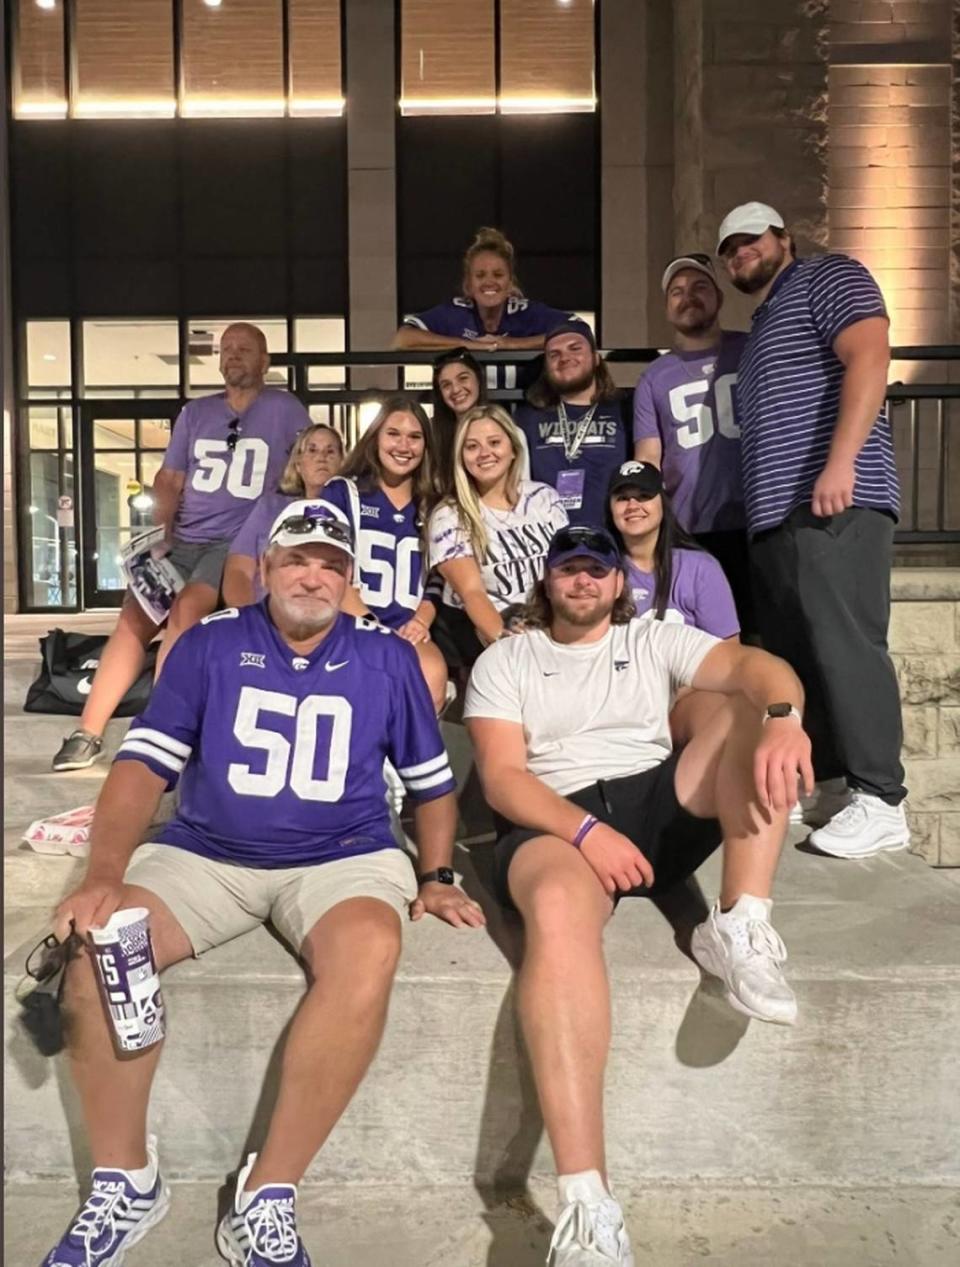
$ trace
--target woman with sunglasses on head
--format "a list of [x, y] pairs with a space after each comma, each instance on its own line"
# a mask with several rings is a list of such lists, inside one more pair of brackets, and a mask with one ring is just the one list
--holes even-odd
[[335, 428], [323, 423], [315, 423], [303, 429], [293, 447], [276, 492], [262, 496], [231, 543], [223, 577], [222, 594], [227, 606], [242, 607], [259, 600], [263, 595], [258, 564], [266, 545], [270, 528], [285, 505], [297, 500], [318, 498], [323, 487], [339, 471], [344, 459], [344, 442]]
[[453, 442], [459, 420], [471, 409], [487, 402], [487, 388], [483, 368], [466, 348], [459, 347], [442, 353], [433, 363], [432, 395], [431, 399], [434, 437], [438, 454], [438, 472], [441, 489], [445, 495], [453, 492]]
[[447, 670], [442, 656], [430, 639], [436, 607], [422, 596], [425, 576], [423, 538], [429, 511], [437, 496], [434, 449], [430, 423], [421, 407], [404, 395], [393, 395], [384, 401], [376, 417], [350, 453], [340, 473], [323, 488], [323, 500], [344, 514], [353, 527], [356, 543], [356, 560], [352, 587], [343, 602], [343, 611], [373, 617], [414, 646], [438, 713], [446, 701]]
[[494, 404], [473, 408], [460, 419], [454, 441], [454, 491], [432, 513], [429, 524], [430, 562], [444, 579], [443, 601], [435, 626], [435, 636], [451, 668], [470, 668], [483, 648], [506, 633], [503, 612], [526, 601], [529, 591], [542, 574], [547, 548], [554, 533], [569, 522], [559, 494], [551, 486], [523, 478], [524, 454], [523, 437], [506, 411]]

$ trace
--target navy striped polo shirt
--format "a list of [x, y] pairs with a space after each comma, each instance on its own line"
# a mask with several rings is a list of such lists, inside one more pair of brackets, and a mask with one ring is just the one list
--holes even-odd
[[[867, 268], [845, 255], [833, 254], [797, 261], [784, 270], [754, 314], [751, 333], [741, 357], [737, 386], [737, 410], [741, 433], [741, 462], [749, 534], [779, 526], [796, 507], [810, 502], [815, 482], [826, 464], [838, 412], [844, 366], [831, 348], [835, 338], [848, 326], [866, 318], [887, 315], [882, 294]], [[890, 425], [884, 405], [855, 462], [854, 504], [899, 513], [899, 494]]]

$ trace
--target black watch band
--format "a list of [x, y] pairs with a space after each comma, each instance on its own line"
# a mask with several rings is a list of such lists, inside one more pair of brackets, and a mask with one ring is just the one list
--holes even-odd
[[441, 867], [420, 875], [418, 875], [418, 885], [422, 886], [426, 883], [433, 882], [451, 886], [456, 883], [455, 874], [452, 868], [448, 867]]

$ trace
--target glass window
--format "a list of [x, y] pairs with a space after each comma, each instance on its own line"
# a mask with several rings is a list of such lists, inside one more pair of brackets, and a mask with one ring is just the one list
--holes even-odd
[[435, 114], [493, 113], [496, 108], [494, 14], [494, 0], [451, 0], [439, 5], [435, 0], [402, 0], [402, 68], [401, 112], [406, 115]]
[[133, 507], [134, 498], [140, 494], [141, 487], [137, 477], [136, 458], [135, 453], [97, 453], [95, 457], [96, 537], [97, 588], [103, 590], [121, 590], [126, 587], [120, 565], [120, 549], [130, 538], [132, 529], [140, 525]]
[[85, 392], [87, 396], [147, 395], [151, 393], [165, 395], [176, 394], [179, 383], [178, 327], [176, 321], [130, 321], [105, 319], [85, 321], [83, 325], [83, 355]]
[[68, 321], [32, 321], [26, 323], [26, 372], [25, 377], [28, 389], [49, 389], [42, 394], [47, 395], [69, 390], [71, 383], [70, 329]]
[[164, 450], [168, 446], [172, 428], [171, 420], [166, 419], [142, 419], [140, 423], [140, 448], [147, 450]]
[[[345, 320], [341, 317], [297, 318], [294, 323], [295, 352], [342, 353], [345, 349]], [[308, 384], [311, 388], [325, 386], [344, 387], [346, 380], [344, 367], [310, 367], [308, 371]]]
[[131, 419], [120, 420], [110, 419], [95, 422], [93, 429], [94, 448], [99, 449], [131, 449], [135, 447], [135, 421]]
[[285, 108], [282, 38], [282, 0], [229, 0], [213, 5], [204, 0], [183, 0], [183, 113], [188, 116], [232, 116], [283, 115]]
[[154, 116], [172, 117], [175, 113], [173, 58], [173, 11], [170, 0], [138, 0], [121, 4], [114, 0], [74, 0], [75, 14], [76, 99], [74, 109], [76, 115], [93, 117]]
[[594, 91], [594, 23], [593, 0], [501, 0], [500, 9], [500, 104], [502, 112], [568, 112], [593, 111], [596, 107]]
[[33, 407], [29, 412], [28, 418], [29, 432], [29, 448], [34, 449], [46, 450], [60, 448], [59, 417], [60, 410], [56, 407]]
[[[263, 331], [267, 341], [268, 351], [272, 353], [283, 353], [287, 351], [287, 324], [285, 318], [198, 318], [191, 321], [189, 329], [189, 378], [188, 395], [205, 394], [223, 389], [223, 381], [219, 371], [219, 345], [221, 334], [231, 324], [237, 321], [248, 321]], [[288, 375], [286, 367], [270, 367], [267, 377], [268, 386], [288, 387]]]
[[[72, 607], [77, 603], [77, 562], [73, 508], [74, 488], [72, 453], [48, 452], [30, 452], [28, 471], [27, 531], [21, 547], [28, 578], [26, 598], [30, 606]], [[70, 499], [69, 509], [62, 499]]]
[[18, 34], [15, 79], [14, 110], [17, 117], [65, 117], [67, 113], [67, 96], [65, 72], [63, 0], [19, 0], [17, 12], [18, 20]]
[[340, 115], [343, 109], [341, 57], [340, 0], [288, 0], [289, 17], [290, 83], [291, 89], [290, 112], [295, 115]]

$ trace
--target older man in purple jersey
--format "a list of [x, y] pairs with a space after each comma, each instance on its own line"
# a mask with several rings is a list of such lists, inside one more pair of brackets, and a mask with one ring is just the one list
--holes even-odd
[[[251, 1154], [239, 1175], [233, 1207], [218, 1228], [217, 1247], [232, 1267], [310, 1267], [295, 1220], [296, 1185], [349, 1103], [379, 1045], [408, 908], [415, 919], [428, 912], [458, 927], [483, 924], [481, 909], [456, 886], [450, 865], [456, 821], [455, 784], [414, 648], [369, 618], [349, 616], [339, 608], [352, 576], [353, 546], [350, 530], [323, 504], [299, 503], [280, 512], [261, 566], [266, 600], [216, 613], [186, 633], [172, 653], [145, 712], [131, 725], [97, 803], [86, 879], [57, 909], [57, 934], [102, 926], [118, 908], [147, 907], [159, 968], [205, 952], [268, 921], [310, 968], [310, 982], [287, 1037], [276, 1103], [260, 1154]], [[72, 1066], [84, 1113], [94, 1165], [92, 1194], [43, 1267], [119, 1267], [127, 1250], [165, 1215], [170, 1196], [159, 1172], [156, 1141], [146, 1133], [147, 1106], [161, 1047], [117, 1059], [90, 959], [85, 954], [68, 968], [65, 1001], [70, 1023]], [[391, 760], [414, 801], [420, 876], [393, 839], [384, 792], [384, 759]], [[180, 810], [152, 842], [141, 845], [161, 795], [180, 781]]]
[[[274, 491], [296, 436], [311, 421], [302, 404], [289, 392], [264, 387], [269, 363], [266, 340], [260, 328], [243, 321], [229, 325], [220, 339], [220, 369], [225, 385], [224, 392], [189, 401], [176, 421], [164, 461], [153, 485], [155, 523], [164, 527], [169, 559], [186, 582], [170, 610], [156, 672], [181, 634], [216, 608], [228, 545], [262, 493]], [[55, 772], [87, 768], [102, 755], [102, 733], [121, 699], [143, 670], [145, 650], [159, 630], [128, 591], [115, 630], [104, 649], [77, 729], [64, 740], [51, 765]]]
[[740, 436], [734, 391], [740, 355], [748, 337], [744, 332], [722, 330], [720, 320], [723, 296], [709, 255], [693, 252], [672, 259], [663, 273], [661, 285], [665, 299], [667, 319], [675, 331], [674, 349], [654, 362], [639, 381], [634, 394], [633, 431], [635, 460], [656, 464], [663, 471], [664, 487], [680, 526], [719, 560], [732, 588], [743, 635], [756, 632], [747, 551], [746, 524], [740, 473]]

